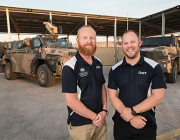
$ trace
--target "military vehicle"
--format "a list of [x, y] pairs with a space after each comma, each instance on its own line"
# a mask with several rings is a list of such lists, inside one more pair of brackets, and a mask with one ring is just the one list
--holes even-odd
[[159, 37], [142, 38], [142, 43], [140, 51], [141, 51], [141, 54], [148, 58], [152, 59], [160, 64], [164, 72], [165, 78], [166, 78], [166, 82], [171, 83], [175, 83], [177, 79], [177, 74], [180, 70], [180, 37], [172, 35], [171, 36]]
[[18, 75], [30, 75], [37, 76], [38, 81], [41, 86], [46, 87], [52, 86], [55, 82], [55, 78], [61, 77], [62, 75], [62, 68], [65, 62], [71, 58], [73, 56], [74, 56], [77, 50], [72, 47], [68, 42], [66, 38], [64, 38], [58, 39], [58, 35], [55, 33], [58, 33], [57, 28], [49, 22], [43, 22], [50, 33], [49, 35], [38, 35], [37, 37], [31, 38], [27, 38], [23, 40], [8, 42], [0, 43], [0, 71], [5, 73], [5, 75], [6, 79], [11, 80], [16, 79]]

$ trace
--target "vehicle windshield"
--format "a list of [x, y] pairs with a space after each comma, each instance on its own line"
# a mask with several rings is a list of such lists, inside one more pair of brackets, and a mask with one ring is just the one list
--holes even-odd
[[170, 46], [171, 42], [171, 37], [155, 37], [151, 38], [146, 38], [142, 39], [142, 43], [141, 47], [145, 47], [146, 46], [150, 47], [159, 46]]
[[66, 40], [62, 39], [58, 39], [48, 38], [44, 38], [44, 42], [45, 41], [47, 46], [61, 47], [65, 47], [72, 48], [72, 47]]

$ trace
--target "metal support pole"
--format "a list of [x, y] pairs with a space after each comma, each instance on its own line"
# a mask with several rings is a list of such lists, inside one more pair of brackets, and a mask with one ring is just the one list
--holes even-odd
[[11, 41], [11, 37], [10, 26], [9, 13], [8, 8], [6, 8], [6, 13], [7, 25], [8, 31], [9, 41]]
[[141, 21], [139, 21], [139, 39], [141, 39]]
[[108, 36], [106, 36], [106, 47], [108, 47]]
[[117, 32], [116, 34], [117, 28], [117, 24], [116, 19], [115, 17], [114, 26], [114, 40], [115, 54], [115, 63], [117, 63], [117, 49], [116, 40], [116, 36]]
[[18, 31], [18, 40], [20, 40], [20, 36]]
[[162, 15], [162, 36], [165, 36], [165, 16], [163, 12]]
[[50, 19], [52, 22], [52, 13], [50, 11]]
[[87, 25], [87, 15], [85, 15], [85, 25]]
[[128, 29], [128, 12], [127, 14], [127, 31]]
[[68, 43], [69, 41], [69, 35], [67, 35], [68, 37]]

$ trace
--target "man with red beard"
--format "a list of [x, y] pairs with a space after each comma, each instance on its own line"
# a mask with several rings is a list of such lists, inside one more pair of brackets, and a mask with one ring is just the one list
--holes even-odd
[[68, 113], [68, 120], [67, 120], [70, 137], [71, 140], [106, 140], [106, 125], [105, 118], [108, 112], [107, 109], [107, 95], [105, 85], [105, 80], [103, 74], [101, 61], [97, 58], [93, 56], [96, 50], [96, 33], [94, 29], [90, 26], [82, 26], [78, 31], [76, 40], [78, 45], [78, 51], [75, 56], [65, 63], [63, 68], [62, 75], [62, 91], [65, 95], [67, 103]]
[[166, 88], [166, 84], [164, 78], [164, 74], [160, 65], [154, 61], [141, 55], [140, 52], [141, 41], [138, 37], [137, 33], [132, 30], [129, 30], [124, 33], [122, 37], [122, 48], [125, 55], [124, 59], [112, 67], [109, 73], [108, 91], [111, 104], [113, 105], [116, 110], [114, 117], [113, 115], [114, 127], [114, 140], [156, 140], [156, 130], [157, 129], [155, 115], [155, 107], [162, 102], [163, 97], [164, 93], [164, 89]]

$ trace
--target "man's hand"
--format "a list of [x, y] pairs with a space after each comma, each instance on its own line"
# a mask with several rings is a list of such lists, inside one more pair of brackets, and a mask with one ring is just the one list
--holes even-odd
[[119, 107], [118, 110], [120, 113], [122, 118], [127, 122], [128, 122], [132, 119], [133, 119], [134, 116], [133, 116], [131, 112], [131, 108], [125, 107]]
[[103, 111], [99, 112], [99, 113], [95, 118], [93, 121], [93, 124], [97, 126], [98, 127], [102, 126], [103, 122], [104, 123], [106, 115], [106, 112], [104, 111]]
[[142, 129], [144, 126], [145, 128], [146, 122], [147, 121], [145, 117], [139, 115], [135, 115], [137, 116], [133, 116], [135, 117], [131, 120], [130, 121], [131, 125], [135, 128], [138, 129]]

